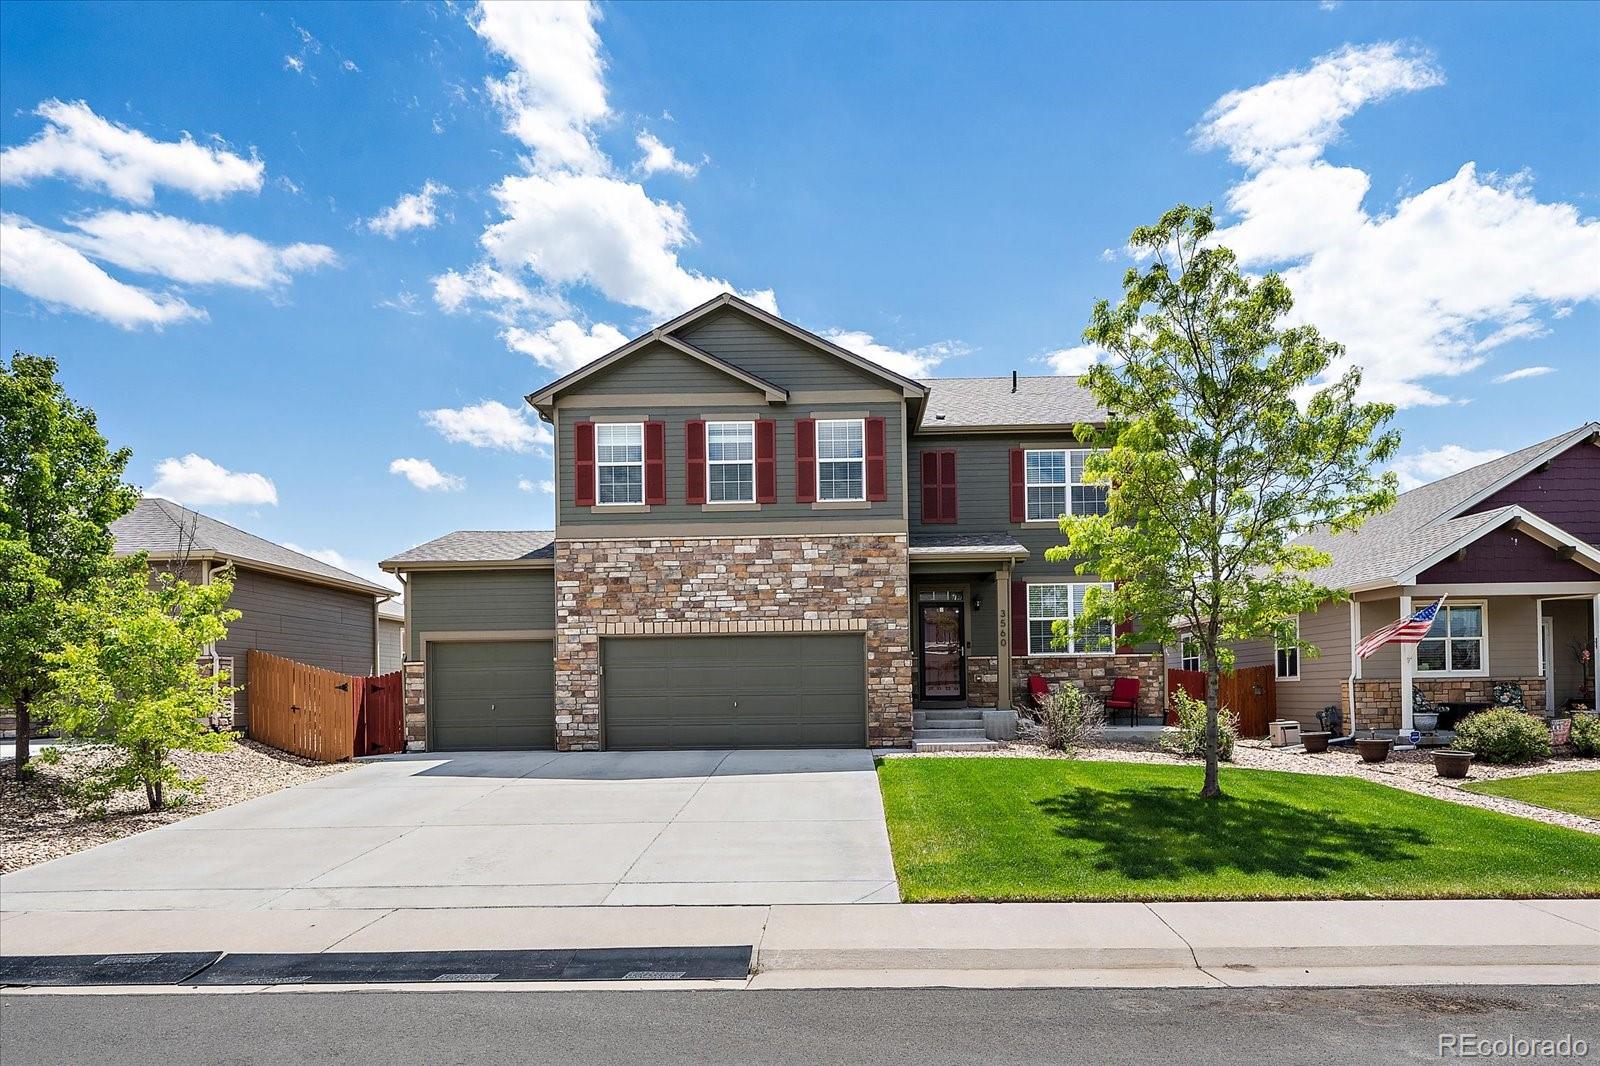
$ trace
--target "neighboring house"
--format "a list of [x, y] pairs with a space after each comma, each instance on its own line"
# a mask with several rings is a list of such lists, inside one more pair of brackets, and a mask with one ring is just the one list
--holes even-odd
[[[1586, 680], [1576, 649], [1593, 648], [1600, 626], [1600, 422], [1592, 422], [1547, 440], [1400, 495], [1394, 508], [1353, 531], [1333, 536], [1321, 531], [1301, 539], [1333, 556], [1330, 566], [1307, 575], [1319, 584], [1347, 591], [1349, 602], [1330, 602], [1293, 620], [1300, 636], [1320, 650], [1316, 657], [1262, 640], [1235, 645], [1238, 666], [1275, 665], [1277, 714], [1315, 729], [1318, 710], [1339, 705], [1346, 732], [1352, 728], [1349, 693], [1352, 675], [1357, 693], [1355, 729], [1411, 730], [1414, 692], [1434, 703], [1489, 703], [1496, 683], [1516, 683], [1531, 710], [1557, 710], [1584, 697], [1593, 706], [1592, 672]], [[1391, 643], [1360, 661], [1351, 652], [1363, 637], [1443, 595], [1447, 598], [1426, 639], [1412, 651]], [[1192, 648], [1169, 651], [1169, 665], [1200, 668]]]
[[381, 601], [378, 606], [379, 625], [378, 648], [378, 674], [385, 674], [400, 670], [404, 659], [405, 614], [403, 601], [395, 599]]
[[178, 570], [189, 580], [207, 583], [219, 567], [232, 563], [235, 573], [229, 606], [242, 612], [230, 626], [227, 638], [217, 643], [212, 654], [231, 661], [232, 684], [244, 687], [234, 696], [234, 728], [244, 731], [248, 724], [249, 688], [246, 652], [252, 648], [330, 670], [364, 676], [377, 672], [380, 603], [394, 592], [342, 570], [163, 499], [144, 498], [132, 512], [112, 524], [117, 555], [145, 552], [154, 567]]
[[1043, 556], [1061, 540], [1057, 515], [1103, 509], [1105, 489], [1081, 484], [1084, 452], [1071, 427], [1102, 416], [1076, 379], [1050, 376], [913, 381], [738, 299], [724, 294], [528, 396], [556, 436], [554, 531], [454, 532], [384, 561], [407, 585], [407, 736], [431, 749], [549, 747], [570, 750], [691, 747], [904, 746], [912, 741], [915, 708], [1008, 708], [1031, 672], [1104, 691], [1121, 674], [1141, 676], [1149, 715], [1160, 714], [1163, 678], [1159, 655], [1116, 653], [1110, 631], [1068, 649], [1051, 648], [1051, 623], [1080, 609], [1089, 578]]

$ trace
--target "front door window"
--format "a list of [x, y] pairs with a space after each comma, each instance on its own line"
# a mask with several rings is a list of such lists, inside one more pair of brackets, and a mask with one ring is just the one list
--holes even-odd
[[925, 699], [961, 699], [965, 697], [963, 660], [964, 627], [963, 605], [959, 602], [922, 603], [920, 618], [922, 691]]

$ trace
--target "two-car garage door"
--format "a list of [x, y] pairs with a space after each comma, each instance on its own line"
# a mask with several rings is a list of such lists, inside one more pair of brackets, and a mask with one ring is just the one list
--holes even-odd
[[607, 638], [602, 641], [605, 746], [609, 749], [861, 747], [865, 745], [866, 704], [863, 636], [859, 634], [773, 635]]

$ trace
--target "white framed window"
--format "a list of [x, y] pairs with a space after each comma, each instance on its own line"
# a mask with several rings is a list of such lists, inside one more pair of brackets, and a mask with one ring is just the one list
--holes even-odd
[[597, 505], [642, 504], [644, 499], [643, 423], [602, 423], [595, 426], [595, 453], [597, 477]]
[[819, 420], [815, 423], [816, 438], [817, 500], [822, 501], [865, 501], [865, 422], [861, 419]]
[[1280, 627], [1276, 637], [1274, 650], [1276, 679], [1282, 681], [1298, 681], [1300, 677], [1300, 649], [1298, 645], [1299, 631], [1298, 617], [1286, 620]]
[[[1082, 615], [1085, 595], [1089, 588], [1096, 587], [1096, 583], [1061, 583], [1039, 584], [1029, 583], [1027, 587], [1028, 623], [1028, 652], [1029, 656], [1088, 654], [1106, 654], [1114, 651], [1114, 627], [1108, 619], [1097, 622], [1089, 631], [1072, 639], [1063, 647], [1054, 647], [1054, 622], [1070, 621]], [[1100, 588], [1110, 590], [1112, 585], [1099, 583]]]
[[1426, 635], [1417, 645], [1417, 671], [1431, 673], [1486, 674], [1487, 668], [1486, 603], [1480, 602], [1448, 603], [1441, 607]]
[[1187, 671], [1200, 671], [1204, 668], [1200, 643], [1195, 640], [1183, 640], [1181, 644], [1180, 657], [1180, 669]]
[[1025, 450], [1026, 521], [1056, 521], [1062, 514], [1085, 515], [1104, 515], [1108, 508], [1108, 485], [1084, 482], [1084, 464], [1092, 452], [1086, 449]]
[[755, 488], [754, 421], [706, 422], [707, 500], [712, 503], [755, 502]]

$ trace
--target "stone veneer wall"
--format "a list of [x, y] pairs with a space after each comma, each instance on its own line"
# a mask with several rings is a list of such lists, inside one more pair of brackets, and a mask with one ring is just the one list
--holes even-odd
[[427, 750], [426, 686], [425, 665], [422, 661], [409, 661], [402, 664], [404, 729], [407, 750]]
[[1141, 717], [1165, 718], [1165, 663], [1160, 655], [1124, 654], [1119, 655], [1082, 655], [1051, 657], [1016, 657], [1012, 659], [1012, 681], [1014, 698], [1019, 706], [1025, 702], [1030, 674], [1038, 674], [1053, 686], [1065, 682], [1072, 682], [1103, 701], [1109, 696], [1115, 679], [1124, 676], [1135, 676], [1141, 681], [1139, 707]]
[[[1434, 703], [1491, 702], [1493, 685], [1512, 681], [1522, 687], [1525, 707], [1536, 712], [1544, 709], [1545, 683], [1542, 677], [1507, 676], [1471, 678], [1415, 678], [1415, 686]], [[1401, 682], [1397, 679], [1359, 679], [1356, 683], [1358, 700], [1357, 729], [1399, 729], [1401, 722]], [[1351, 721], [1347, 684], [1341, 684], [1341, 711], [1347, 730]]]
[[985, 657], [969, 656], [967, 660], [967, 705], [973, 707], [994, 708], [998, 706], [999, 690], [999, 657]]
[[913, 680], [910, 629], [908, 537], [903, 534], [669, 538], [628, 540], [558, 540], [556, 546], [555, 722], [558, 750], [597, 750], [601, 747], [599, 641], [606, 635], [864, 632], [867, 667], [867, 738], [870, 746], [909, 746], [912, 733]]

